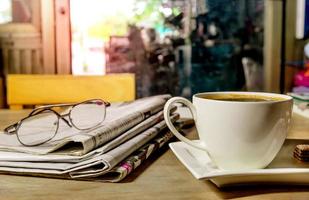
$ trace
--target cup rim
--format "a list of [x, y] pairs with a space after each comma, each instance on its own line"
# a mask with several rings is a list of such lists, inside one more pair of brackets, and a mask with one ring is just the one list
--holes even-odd
[[[193, 95], [193, 99], [197, 99], [206, 101], [230, 103], [235, 104], [267, 104], [274, 103], [291, 101], [293, 99], [292, 97], [288, 95], [275, 93], [263, 92], [256, 92], [238, 91], [222, 91], [220, 92], [207, 92], [197, 93]], [[282, 100], [264, 101], [249, 102], [241, 101], [227, 101], [212, 99], [207, 99], [207, 95], [214, 95], [217, 94], [234, 94], [247, 95], [266, 96], [277, 98], [282, 98]], [[204, 98], [200, 97], [203, 96]], [[206, 99], [205, 97], [206, 94]]]

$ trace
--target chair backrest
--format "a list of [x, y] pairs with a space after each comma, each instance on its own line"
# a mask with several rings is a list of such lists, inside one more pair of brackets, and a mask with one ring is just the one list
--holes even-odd
[[64, 75], [29, 75], [11, 74], [7, 76], [7, 103], [11, 109], [22, 109], [24, 105], [39, 105], [59, 103], [68, 103], [81, 101], [94, 98], [100, 98], [106, 101], [113, 102], [129, 101], [135, 99], [135, 78], [134, 74], [116, 74], [96, 76], [86, 76]]
[[12, 73], [16, 74], [20, 73], [24, 74], [43, 73], [44, 71], [42, 64], [42, 50], [41, 37], [40, 33], [36, 32], [26, 33], [12, 33], [2, 34], [0, 35], [3, 60], [4, 68], [4, 75]]

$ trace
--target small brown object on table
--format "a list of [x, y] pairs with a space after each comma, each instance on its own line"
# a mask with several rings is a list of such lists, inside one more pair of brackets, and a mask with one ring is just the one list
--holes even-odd
[[294, 151], [293, 154], [295, 158], [301, 161], [308, 162], [309, 160], [309, 144], [300, 144], [296, 146]]

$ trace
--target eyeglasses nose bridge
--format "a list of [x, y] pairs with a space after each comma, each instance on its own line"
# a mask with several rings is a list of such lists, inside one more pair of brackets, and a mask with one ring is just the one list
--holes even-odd
[[70, 127], [72, 127], [72, 125], [66, 118], [65, 120], [65, 116], [69, 115], [70, 114], [66, 114], [62, 115], [58, 115], [60, 119], [61, 119]]

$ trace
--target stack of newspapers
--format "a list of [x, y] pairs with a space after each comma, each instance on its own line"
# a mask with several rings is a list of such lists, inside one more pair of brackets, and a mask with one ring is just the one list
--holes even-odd
[[[140, 99], [132, 102], [115, 105], [107, 108], [106, 119], [100, 126], [88, 131], [82, 131], [66, 126], [60, 126], [56, 137], [50, 141], [41, 145], [32, 147], [24, 146], [18, 142], [16, 135], [12, 135], [0, 134], [0, 173], [62, 178], [115, 182], [120, 181], [136, 168], [146, 159], [165, 144], [172, 138], [172, 134], [167, 130], [163, 115], [163, 108], [165, 103], [170, 97], [170, 95], [161, 95]], [[180, 116], [176, 113], [172, 113], [171, 118], [173, 122], [177, 121]]]

